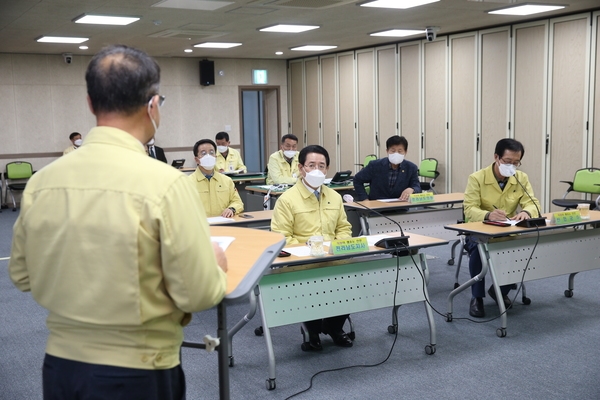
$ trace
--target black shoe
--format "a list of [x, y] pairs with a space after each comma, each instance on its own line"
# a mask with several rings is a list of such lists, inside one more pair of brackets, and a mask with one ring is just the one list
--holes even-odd
[[354, 346], [352, 341], [346, 333], [342, 330], [335, 333], [329, 333], [333, 340], [336, 345], [342, 347], [350, 347]]
[[315, 333], [310, 333], [309, 331], [309, 343], [310, 349], [308, 350], [316, 351], [320, 351], [323, 349], [320, 341], [319, 334]]
[[[502, 298], [504, 303], [505, 309], [508, 309], [512, 307], [512, 303], [511, 301], [507, 295], [503, 295]], [[492, 286], [488, 289], [488, 293], [491, 298], [498, 304], [498, 302], [494, 288]]]
[[477, 318], [481, 318], [485, 317], [485, 313], [483, 304], [483, 300], [480, 296], [476, 298], [472, 298], [470, 303], [469, 314], [473, 317]]

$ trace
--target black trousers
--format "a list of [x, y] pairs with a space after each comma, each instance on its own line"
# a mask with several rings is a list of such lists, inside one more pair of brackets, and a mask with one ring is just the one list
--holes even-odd
[[43, 366], [43, 400], [165, 400], [185, 400], [185, 378], [181, 365], [170, 369], [162, 370], [149, 370], [90, 364], [56, 357], [46, 354]]
[[[469, 267], [471, 278], [479, 274], [482, 270], [482, 262], [478, 248], [477, 243], [468, 236], [465, 242], [465, 248], [469, 254]], [[485, 286], [485, 277], [471, 286], [472, 297], [477, 298], [477, 297], [482, 298], [486, 297]], [[503, 296], [508, 294], [514, 285], [505, 285], [500, 287]]]
[[338, 316], [304, 322], [304, 324], [310, 333], [318, 334], [322, 332], [327, 333], [331, 332], [333, 333], [337, 333], [342, 330], [344, 324], [349, 315], [347, 314]]

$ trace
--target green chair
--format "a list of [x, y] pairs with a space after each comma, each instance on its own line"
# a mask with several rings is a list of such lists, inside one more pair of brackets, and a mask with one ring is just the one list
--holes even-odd
[[13, 191], [24, 191], [28, 180], [33, 174], [32, 166], [29, 162], [17, 161], [6, 164], [6, 170], [5, 174], [7, 197], [10, 192], [13, 204], [13, 211], [16, 211], [16, 203]]
[[427, 191], [431, 190], [434, 194], [438, 194], [434, 188], [435, 184], [434, 183], [435, 179], [437, 179], [440, 174], [437, 169], [438, 163], [437, 159], [433, 158], [427, 158], [422, 160], [419, 166], [418, 173], [419, 177], [432, 179], [429, 181], [422, 181], [420, 184], [422, 191]]
[[375, 154], [372, 154], [365, 156], [364, 162], [361, 164], [356, 164], [354, 165], [361, 166], [361, 169], [366, 167], [370, 162], [378, 159], [378, 158]]
[[[567, 209], [577, 208], [577, 204], [589, 204], [591, 210], [596, 209], [600, 209], [600, 169], [591, 167], [577, 170], [572, 181], [559, 181], [570, 185], [561, 199], [553, 199], [552, 203], [557, 206]], [[591, 200], [581, 199], [566, 199], [570, 192], [575, 192], [583, 194], [589, 194], [592, 198]]]

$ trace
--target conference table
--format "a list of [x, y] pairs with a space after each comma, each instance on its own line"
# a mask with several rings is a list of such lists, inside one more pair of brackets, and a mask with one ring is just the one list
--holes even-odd
[[353, 226], [360, 226], [360, 232], [353, 231], [353, 235], [364, 234], [372, 235], [397, 231], [399, 226], [393, 221], [398, 223], [406, 234], [418, 233], [422, 235], [434, 237], [451, 241], [457, 239], [457, 235], [446, 230], [443, 226], [455, 223], [463, 218], [463, 212], [462, 205], [464, 197], [464, 193], [450, 193], [448, 194], [438, 194], [433, 196], [434, 201], [420, 204], [413, 204], [406, 201], [393, 201], [367, 200], [358, 202], [346, 203], [345, 206], [349, 220]]
[[[368, 237], [369, 247], [367, 252], [341, 255], [328, 254], [318, 257], [293, 254], [306, 252], [307, 245], [295, 245], [284, 248], [291, 256], [275, 260], [254, 291], [255, 300], [251, 299], [251, 307], [257, 304], [261, 315], [269, 362], [269, 375], [265, 385], [269, 391], [276, 388], [275, 357], [269, 328], [322, 318], [388, 307], [392, 307], [392, 325], [388, 326], [388, 333], [396, 333], [398, 328], [397, 311], [400, 305], [423, 301], [429, 325], [430, 337], [425, 349], [427, 354], [435, 354], [436, 332], [432, 311], [428, 301], [427, 285], [429, 274], [425, 254], [418, 252], [423, 248], [448, 244], [445, 240], [414, 234], [410, 234], [408, 249], [409, 254], [398, 257], [389, 253], [397, 250], [377, 248], [372, 244], [383, 237], [398, 237], [398, 233]], [[255, 311], [251, 310], [230, 332], [231, 336], [251, 319]], [[232, 354], [229, 365], [233, 365]]]
[[243, 212], [230, 218], [216, 217], [209, 217], [208, 221], [211, 226], [226, 226], [250, 228], [270, 230], [270, 226], [273, 212], [272, 210], [264, 210], [260, 211]]
[[[502, 227], [476, 222], [448, 225], [446, 229], [468, 235], [477, 242], [482, 262], [482, 272], [451, 292], [448, 298], [448, 313], [445, 319], [450, 323], [453, 318], [453, 299], [457, 295], [485, 277], [488, 273], [492, 277], [493, 285], [497, 298], [501, 300], [500, 286], [569, 274], [568, 285], [563, 294], [567, 297], [573, 297], [574, 278], [577, 273], [600, 268], [600, 215], [600, 211], [590, 211], [590, 219], [561, 225], [550, 224], [551, 213], [544, 214], [547, 226], [529, 228], [514, 226]], [[504, 301], [498, 301], [501, 317], [501, 325], [495, 332], [500, 337], [506, 337], [507, 317]]]
[[[226, 296], [217, 307], [217, 338], [220, 338], [220, 342], [216, 348], [218, 353], [219, 388], [221, 400], [226, 400], [230, 399], [229, 386], [229, 368], [230, 340], [228, 340], [227, 317], [227, 305], [245, 299], [256, 286], [261, 277], [267, 272], [269, 267], [286, 242], [282, 234], [262, 230], [225, 226], [210, 226], [211, 237], [231, 237], [235, 238], [225, 251], [228, 263]], [[181, 346], [204, 349], [208, 347], [204, 343], [197, 343], [184, 341]]]

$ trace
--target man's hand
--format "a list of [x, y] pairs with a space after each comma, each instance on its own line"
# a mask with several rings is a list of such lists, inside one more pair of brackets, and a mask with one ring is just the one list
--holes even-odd
[[507, 217], [505, 211], [500, 209], [496, 209], [489, 213], [488, 220], [493, 221], [503, 221], [507, 219]]
[[212, 242], [213, 249], [216, 257], [217, 262], [220, 268], [225, 272], [227, 272], [228, 268], [227, 263], [227, 259], [225, 254], [223, 250], [219, 246], [216, 242]]
[[228, 208], [227, 208], [222, 212], [221, 216], [226, 218], [230, 218], [234, 216], [234, 214], [232, 210]]
[[512, 219], [513, 220], [519, 221], [528, 219], [530, 218], [529, 214], [523, 211], [522, 210], [519, 214], [515, 215]]
[[402, 201], [407, 201], [409, 200], [409, 196], [414, 192], [414, 189], [412, 188], [406, 188], [401, 194], [399, 198]]

